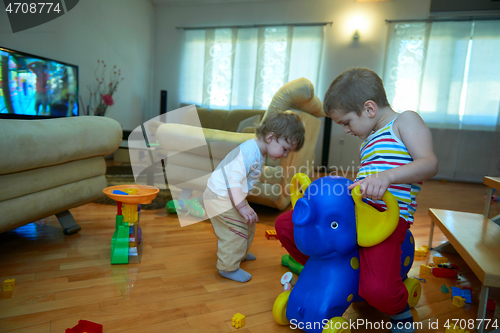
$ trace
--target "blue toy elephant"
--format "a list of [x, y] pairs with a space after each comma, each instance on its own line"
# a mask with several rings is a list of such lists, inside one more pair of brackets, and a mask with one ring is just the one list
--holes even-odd
[[[348, 187], [354, 182], [342, 177], [329, 176], [320, 178], [306, 187], [302, 198], [296, 200], [293, 213], [294, 237], [297, 248], [306, 255], [310, 256], [299, 277], [292, 291], [285, 291], [276, 299], [273, 309], [273, 315], [276, 322], [282, 325], [290, 324], [292, 328], [298, 328], [306, 332], [350, 332], [349, 323], [341, 317], [351, 303], [362, 299], [358, 296], [359, 276], [359, 262], [358, 245], [371, 246], [381, 242], [393, 232], [399, 218], [399, 207], [395, 198], [387, 191], [383, 198], [389, 208], [384, 212], [380, 212], [362, 201], [359, 191], [353, 190], [353, 197]], [[413, 261], [414, 243], [409, 229], [403, 247], [401, 277], [405, 279]], [[420, 295], [420, 282], [415, 279], [409, 279], [409, 283], [405, 282], [409, 289], [410, 305], [416, 304]], [[292, 192], [292, 202], [294, 197]]]

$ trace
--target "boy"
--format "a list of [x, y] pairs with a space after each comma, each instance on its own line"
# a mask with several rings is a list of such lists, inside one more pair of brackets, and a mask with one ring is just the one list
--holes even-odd
[[290, 110], [285, 112], [275, 112], [267, 116], [256, 130], [256, 138], [246, 141], [229, 153], [221, 162], [209, 178], [204, 195], [205, 206], [218, 240], [217, 267], [221, 276], [239, 282], [246, 282], [251, 279], [251, 275], [239, 267], [241, 261], [257, 259], [254, 255], [248, 251], [254, 236], [255, 224], [258, 220], [258, 216], [245, 199], [247, 195], [258, 181], [262, 171], [266, 155], [275, 160], [283, 157], [287, 158], [289, 152], [298, 151], [303, 146], [305, 130], [300, 118]]
[[[344, 72], [333, 81], [325, 95], [324, 102], [324, 110], [333, 121], [343, 127], [345, 132], [358, 137], [363, 141], [360, 148], [361, 165], [354, 184], [349, 187], [351, 190], [359, 184], [363, 197], [374, 206], [387, 208], [381, 198], [387, 189], [398, 199], [400, 210], [400, 220], [395, 232], [379, 245], [367, 248], [360, 248], [360, 278], [359, 293], [367, 302], [381, 311], [391, 315], [392, 333], [407, 333], [414, 332], [412, 315], [408, 303], [408, 292], [399, 275], [401, 248], [407, 230], [413, 222], [413, 215], [417, 207], [416, 198], [423, 181], [437, 174], [437, 160], [434, 154], [431, 133], [419, 115], [412, 111], [406, 111], [400, 114], [394, 111], [388, 102], [382, 81], [376, 73], [366, 68], [354, 68]], [[276, 228], [279, 239], [295, 259], [303, 264], [308, 258], [302, 254], [296, 254], [298, 250], [290, 244], [294, 235], [290, 235], [291, 215], [286, 213], [276, 219]]]

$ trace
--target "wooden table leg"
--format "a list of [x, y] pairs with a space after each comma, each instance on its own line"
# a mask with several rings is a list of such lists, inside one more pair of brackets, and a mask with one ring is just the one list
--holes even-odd
[[492, 188], [488, 188], [488, 190], [486, 196], [486, 201], [484, 209], [483, 214], [486, 218], [489, 218], [490, 209], [491, 201], [493, 190]]
[[481, 289], [479, 306], [478, 307], [478, 312], [477, 316], [478, 322], [478, 326], [475, 332], [482, 333], [484, 332], [484, 322], [488, 297], [489, 291], [489, 287], [482, 285]]
[[429, 242], [428, 247], [430, 251], [432, 248], [433, 233], [434, 229], [434, 223], [431, 219], [430, 234]]

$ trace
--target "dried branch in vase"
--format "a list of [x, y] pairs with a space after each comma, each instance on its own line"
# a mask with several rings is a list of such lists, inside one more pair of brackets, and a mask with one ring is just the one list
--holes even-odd
[[124, 78], [121, 77], [121, 70], [114, 66], [109, 75], [109, 81], [106, 81], [106, 65], [104, 61], [98, 60], [98, 65], [95, 71], [96, 82], [91, 86], [87, 85], [87, 89], [89, 92], [89, 100], [86, 106], [80, 94], [80, 101], [84, 115], [104, 116], [108, 107], [114, 104], [113, 94], [117, 91], [117, 86]]

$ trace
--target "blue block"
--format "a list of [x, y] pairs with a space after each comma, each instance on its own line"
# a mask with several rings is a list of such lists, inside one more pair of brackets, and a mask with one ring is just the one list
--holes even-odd
[[113, 190], [112, 194], [113, 192], [113, 194], [128, 195], [128, 193], [118, 190]]
[[460, 288], [456, 287], [452, 287], [452, 298], [455, 296], [459, 296], [464, 298], [466, 303], [470, 304], [471, 302], [471, 294], [470, 290], [467, 289], [463, 290]]
[[465, 302], [469, 304], [471, 303], [471, 291], [467, 289], [463, 290], [462, 291], [463, 297], [465, 298]]

